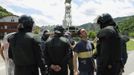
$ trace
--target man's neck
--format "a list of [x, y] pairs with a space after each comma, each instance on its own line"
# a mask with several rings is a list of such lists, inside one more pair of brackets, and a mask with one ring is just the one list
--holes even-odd
[[87, 37], [82, 37], [84, 38], [80, 38], [82, 39], [80, 40], [87, 41]]

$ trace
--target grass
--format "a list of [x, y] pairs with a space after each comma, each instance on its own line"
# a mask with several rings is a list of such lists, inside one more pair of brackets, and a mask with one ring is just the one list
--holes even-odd
[[130, 50], [134, 50], [134, 40], [129, 39], [131, 40], [127, 42], [127, 50], [132, 51]]

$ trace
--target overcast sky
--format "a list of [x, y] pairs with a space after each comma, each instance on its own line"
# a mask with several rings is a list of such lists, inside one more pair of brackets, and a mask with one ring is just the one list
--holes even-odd
[[[65, 3], [64, 5], [65, 0], [0, 0], [0, 6], [4, 7], [6, 9], [14, 14], [19, 16], [24, 14], [32, 16], [34, 18], [36, 25], [42, 26], [45, 25], [62, 24], [62, 21], [64, 17], [65, 11]], [[90, 22], [94, 22], [93, 21], [97, 16], [102, 14], [103, 13], [107, 13], [111, 14], [114, 18], [116, 17], [120, 17], [125, 16], [134, 15], [134, 0], [72, 0], [71, 5], [72, 3], [72, 13], [71, 11], [72, 17], [72, 24], [75, 25], [79, 25]]]

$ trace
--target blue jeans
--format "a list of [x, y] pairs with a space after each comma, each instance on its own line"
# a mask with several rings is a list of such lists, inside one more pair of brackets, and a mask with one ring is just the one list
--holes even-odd
[[80, 71], [80, 74], [78, 75], [94, 75], [94, 72], [90, 72], [84, 71]]

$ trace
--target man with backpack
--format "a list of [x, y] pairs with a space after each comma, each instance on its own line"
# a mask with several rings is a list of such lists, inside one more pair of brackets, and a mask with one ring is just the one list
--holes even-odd
[[121, 59], [122, 55], [121, 57], [122, 52], [121, 54], [122, 50], [121, 52], [121, 39], [117, 28], [115, 27], [117, 26], [110, 14], [105, 13], [105, 14], [100, 15], [97, 20], [97, 24], [100, 26], [101, 30], [98, 32], [97, 37], [98, 38], [97, 45], [97, 59], [96, 57], [97, 61], [97, 75], [118, 75], [120, 74], [120, 70], [122, 66]]
[[123, 71], [124, 73], [124, 68], [128, 58], [127, 49], [127, 42], [129, 41], [129, 37], [125, 35], [120, 35], [121, 41], [120, 45], [121, 47], [121, 66], [122, 64], [120, 75], [122, 75]]

